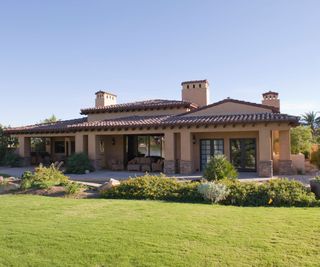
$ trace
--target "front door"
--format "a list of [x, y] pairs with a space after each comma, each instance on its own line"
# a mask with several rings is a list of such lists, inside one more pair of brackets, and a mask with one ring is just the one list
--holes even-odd
[[256, 139], [230, 139], [230, 155], [231, 163], [240, 171], [256, 171]]
[[222, 139], [203, 139], [201, 140], [200, 141], [200, 170], [203, 171], [210, 160], [212, 156], [224, 154], [224, 140]]

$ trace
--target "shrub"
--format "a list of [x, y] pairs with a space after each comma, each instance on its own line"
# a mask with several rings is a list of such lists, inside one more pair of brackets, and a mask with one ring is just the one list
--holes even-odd
[[66, 173], [82, 174], [85, 173], [86, 170], [93, 171], [94, 169], [90, 162], [89, 158], [88, 157], [85, 153], [77, 153], [79, 154], [74, 154], [70, 156], [67, 160], [66, 167]]
[[212, 157], [205, 169], [204, 172], [203, 176], [209, 181], [219, 180], [227, 178], [233, 179], [238, 177], [238, 174], [234, 166], [228, 161], [224, 155], [219, 155]]
[[208, 182], [210, 183], [203, 183], [199, 185], [198, 186], [198, 192], [202, 195], [205, 200], [208, 200], [212, 202], [210, 203], [217, 203], [225, 199], [229, 193], [229, 192], [226, 186], [225, 185], [212, 182]]
[[80, 192], [83, 187], [81, 184], [74, 182], [69, 182], [65, 187], [66, 193], [69, 195], [74, 195], [80, 193]]
[[309, 192], [303, 184], [299, 182], [286, 179], [278, 179], [274, 180], [271, 180], [265, 183], [244, 182], [225, 180], [221, 181], [222, 184], [226, 185], [229, 191], [229, 195], [221, 202], [228, 205], [249, 206], [314, 206], [319, 204], [315, 198], [314, 194]]
[[19, 155], [12, 152], [7, 152], [4, 156], [2, 160], [2, 165], [13, 167], [19, 167], [21, 164], [21, 157]]
[[28, 171], [23, 174], [21, 188], [26, 189], [31, 187], [38, 188], [42, 188], [44, 189], [49, 188], [53, 186], [60, 185], [67, 185], [68, 183], [68, 177], [63, 174], [54, 164], [48, 167], [43, 167], [40, 163], [39, 167], [35, 168], [35, 172], [33, 173]]
[[313, 138], [312, 131], [310, 127], [311, 126], [297, 126], [299, 127], [292, 128], [290, 132], [291, 136], [291, 153], [294, 154], [302, 153], [307, 157], [311, 148], [313, 142]]
[[108, 198], [138, 199], [166, 200], [177, 201], [200, 201], [202, 196], [198, 193], [197, 188], [198, 183], [184, 182], [180, 182], [174, 179], [167, 177], [163, 175], [158, 176], [146, 174], [146, 175], [134, 178], [121, 182], [121, 184], [108, 190], [101, 192], [102, 196]]

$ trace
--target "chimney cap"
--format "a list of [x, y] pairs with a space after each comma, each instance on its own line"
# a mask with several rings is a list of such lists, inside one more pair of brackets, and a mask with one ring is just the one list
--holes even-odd
[[277, 95], [278, 97], [279, 93], [278, 92], [270, 91], [267, 92], [262, 94], [264, 96], [271, 94], [273, 95]]
[[205, 83], [209, 84], [209, 83], [207, 79], [203, 79], [205, 80], [197, 80], [185, 81], [181, 83], [181, 85], [193, 83]]
[[96, 92], [95, 95], [99, 94], [103, 93], [101, 94], [106, 94], [111, 95], [117, 97], [117, 95], [104, 91], [100, 90]]

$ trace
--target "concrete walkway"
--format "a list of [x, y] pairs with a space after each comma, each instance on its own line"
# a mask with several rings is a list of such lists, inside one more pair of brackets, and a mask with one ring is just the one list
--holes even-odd
[[[140, 172], [116, 171], [103, 170], [99, 170], [88, 174], [83, 174], [79, 175], [75, 174], [67, 174], [71, 180], [85, 182], [97, 183], [101, 184], [107, 181], [111, 178], [118, 180], [124, 180], [129, 178], [144, 175], [144, 173]], [[271, 179], [282, 178], [286, 177], [293, 180], [297, 180], [305, 184], [309, 184], [309, 180], [316, 175], [299, 175], [279, 176], [275, 176], [272, 178], [264, 178], [258, 177], [257, 173], [252, 172], [250, 173], [239, 173], [239, 179], [242, 181], [255, 181], [260, 182], [267, 181]], [[16, 168], [0, 167], [0, 173], [7, 174], [16, 177], [21, 177], [24, 171], [33, 171], [35, 167], [22, 167]], [[169, 177], [187, 180], [195, 180], [203, 178], [202, 177], [201, 173], [192, 174], [192, 175], [183, 175], [179, 174], [173, 175], [169, 175]], [[154, 173], [157, 175], [160, 173]]]

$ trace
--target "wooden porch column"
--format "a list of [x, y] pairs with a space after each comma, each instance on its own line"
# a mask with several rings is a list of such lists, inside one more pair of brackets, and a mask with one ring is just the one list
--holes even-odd
[[164, 167], [164, 173], [167, 174], [174, 174], [175, 172], [175, 159], [174, 155], [175, 147], [174, 136], [174, 132], [165, 132], [164, 137], [164, 150], [165, 154]]
[[192, 169], [192, 140], [191, 133], [187, 131], [182, 131], [181, 134], [181, 154], [180, 169], [180, 173], [183, 174], [191, 174], [193, 170]]
[[271, 130], [267, 128], [263, 128], [259, 130], [259, 155], [258, 172], [259, 176], [264, 177], [272, 177], [273, 175], [273, 171], [272, 150], [272, 141]]
[[31, 154], [31, 139], [30, 137], [20, 136], [18, 138], [19, 143], [18, 152], [19, 156], [23, 158], [23, 165], [30, 165], [30, 161], [31, 157], [30, 152]]
[[292, 174], [293, 172], [291, 156], [291, 145], [290, 134], [290, 130], [281, 130], [283, 131], [279, 131], [279, 174], [281, 175], [285, 175]]

